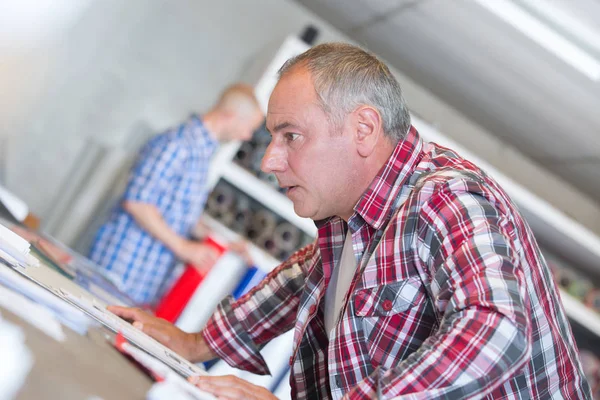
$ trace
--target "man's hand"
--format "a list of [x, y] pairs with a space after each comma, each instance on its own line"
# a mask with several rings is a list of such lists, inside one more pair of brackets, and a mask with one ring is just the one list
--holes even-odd
[[239, 255], [244, 261], [248, 265], [253, 265], [254, 263], [249, 250], [249, 246], [247, 241], [242, 239], [237, 241], [231, 242], [228, 245], [228, 250], [232, 251]]
[[213, 266], [219, 256], [218, 251], [213, 246], [189, 240], [184, 240], [177, 246], [176, 253], [177, 257], [185, 262], [190, 264], [199, 270], [205, 272]]
[[186, 333], [167, 321], [163, 319], [155, 317], [144, 311], [138, 308], [131, 308], [116, 306], [110, 306], [106, 308], [111, 312], [126, 320], [132, 321], [133, 325], [162, 344], [171, 349], [191, 362], [201, 362], [213, 359], [217, 357], [208, 346], [200, 333]]
[[225, 376], [198, 376], [190, 377], [188, 380], [202, 390], [210, 393], [214, 395], [219, 399], [227, 399], [236, 400], [240, 399], [255, 400], [276, 400], [277, 398], [270, 392], [266, 388], [252, 384], [240, 378], [230, 375]]

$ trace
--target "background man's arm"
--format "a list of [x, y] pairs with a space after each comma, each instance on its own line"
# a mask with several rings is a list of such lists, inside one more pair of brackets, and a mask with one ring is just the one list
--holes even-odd
[[157, 207], [151, 204], [135, 201], [127, 200], [122, 203], [122, 207], [130, 214], [141, 227], [171, 250], [180, 260], [190, 263], [199, 268], [207, 268], [215, 262], [217, 258], [217, 252], [213, 247], [189, 240], [180, 236], [166, 223]]

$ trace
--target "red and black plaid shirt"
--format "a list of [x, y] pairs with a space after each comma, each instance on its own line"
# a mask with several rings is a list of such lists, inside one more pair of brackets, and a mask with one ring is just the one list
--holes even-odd
[[[257, 373], [269, 373], [257, 347], [294, 328], [294, 345], [291, 366], [292, 397], [300, 399], [379, 398], [433, 399], [490, 398], [523, 399], [591, 399], [590, 388], [584, 376], [573, 337], [554, 281], [528, 225], [503, 190], [479, 168], [450, 150], [422, 140], [412, 127], [356, 206], [348, 224], [337, 217], [318, 222], [318, 241], [300, 250], [268, 275], [256, 288], [236, 302], [223, 301], [202, 333], [210, 347], [231, 365]], [[324, 296], [332, 271], [340, 257], [348, 227], [352, 235], [354, 252], [359, 265], [334, 330], [329, 335], [324, 328]]]

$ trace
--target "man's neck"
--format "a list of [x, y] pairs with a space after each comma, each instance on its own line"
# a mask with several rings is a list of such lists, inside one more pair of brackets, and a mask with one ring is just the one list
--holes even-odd
[[217, 110], [212, 110], [205, 113], [202, 117], [202, 121], [205, 127], [216, 140], [221, 140], [221, 133], [223, 130], [223, 121]]

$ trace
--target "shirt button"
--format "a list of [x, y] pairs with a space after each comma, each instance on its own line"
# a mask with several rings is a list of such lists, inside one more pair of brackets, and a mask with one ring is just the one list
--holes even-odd
[[342, 384], [341, 377], [340, 375], [336, 375], [335, 378], [335, 383], [338, 388], [342, 388]]
[[289, 361], [289, 365], [291, 366], [292, 365], [294, 360], [293, 361], [293, 356], [290, 356]]
[[393, 304], [391, 300], [387, 299], [389, 300], [384, 300], [383, 304], [382, 302], [382, 307], [384, 311], [389, 311], [393, 308]]
[[311, 314], [315, 313], [316, 309], [316, 305], [312, 305], [309, 309], [309, 313]]

